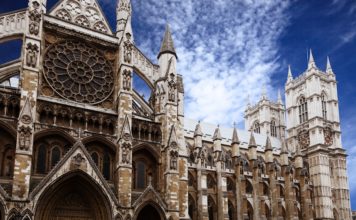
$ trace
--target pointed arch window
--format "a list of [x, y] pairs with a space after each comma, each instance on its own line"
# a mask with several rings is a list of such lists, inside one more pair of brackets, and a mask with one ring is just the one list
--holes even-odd
[[110, 180], [111, 176], [111, 163], [110, 159], [111, 160], [109, 155], [108, 152], [105, 152], [103, 159], [103, 175], [105, 179]]
[[3, 155], [4, 159], [3, 158], [2, 171], [2, 176], [8, 177], [12, 177], [13, 176], [14, 164], [14, 147], [12, 146], [7, 146], [5, 151]]
[[326, 121], [327, 117], [327, 107], [325, 94], [322, 94], [321, 98], [322, 106], [322, 113], [323, 119], [325, 119]]
[[51, 168], [53, 168], [59, 161], [61, 157], [61, 152], [58, 146], [56, 146], [52, 148], [51, 155]]
[[308, 110], [307, 99], [305, 97], [301, 97], [299, 101], [299, 119], [300, 123], [303, 123], [307, 121], [308, 119]]
[[46, 146], [42, 144], [42, 145], [39, 146], [37, 156], [37, 160], [36, 169], [37, 173], [41, 174], [45, 174], [46, 172], [46, 163], [47, 157]]
[[97, 167], [98, 166], [99, 168], [99, 158], [98, 153], [94, 152], [91, 154], [91, 156], [93, 160]]
[[142, 161], [137, 161], [136, 166], [136, 188], [139, 189], [144, 189], [146, 185], [145, 176], [146, 178], [146, 166], [144, 162]]
[[253, 126], [253, 132], [256, 133], [260, 134], [260, 123], [257, 121], [256, 121]]
[[271, 135], [273, 137], [277, 137], [277, 129], [275, 120], [272, 120], [270, 125]]

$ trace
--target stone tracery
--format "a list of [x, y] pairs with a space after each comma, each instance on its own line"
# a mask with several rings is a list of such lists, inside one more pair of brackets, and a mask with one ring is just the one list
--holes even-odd
[[49, 47], [45, 55], [44, 62], [44, 75], [49, 85], [54, 89], [57, 94], [66, 99], [83, 103], [89, 103], [93, 104], [103, 102], [112, 93], [113, 87], [113, 72], [111, 64], [104, 57], [99, 51], [83, 43], [72, 41], [65, 41], [53, 45]]

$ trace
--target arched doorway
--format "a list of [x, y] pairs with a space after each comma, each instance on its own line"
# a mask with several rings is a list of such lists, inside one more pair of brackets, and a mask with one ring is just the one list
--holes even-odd
[[106, 220], [112, 218], [109, 201], [97, 185], [83, 172], [76, 172], [67, 175], [59, 180], [52, 186], [47, 189], [40, 198], [37, 207], [35, 220], [76, 220], [78, 219], [83, 220]]
[[163, 217], [155, 207], [150, 204], [148, 204], [140, 210], [138, 215], [137, 216], [136, 220], [163, 220]]

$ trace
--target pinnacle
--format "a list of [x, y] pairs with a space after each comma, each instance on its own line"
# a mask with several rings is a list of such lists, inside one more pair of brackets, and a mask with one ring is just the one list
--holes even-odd
[[286, 143], [285, 139], [282, 140], [281, 153], [288, 153], [287, 147], [287, 143]]
[[219, 126], [215, 129], [215, 130], [213, 138], [214, 142], [216, 140], [221, 140], [222, 139]]
[[198, 136], [202, 136], [203, 135], [200, 123], [200, 120], [196, 126], [194, 134], [194, 137]]
[[287, 83], [291, 82], [293, 79], [292, 70], [291, 72], [291, 67], [292, 66], [288, 65], [288, 72]]
[[250, 147], [257, 147], [254, 135], [252, 131], [251, 132], [249, 144]]
[[163, 40], [162, 41], [161, 47], [158, 55], [158, 59], [162, 54], [168, 53], [172, 54], [177, 58], [176, 52], [175, 49], [174, 44], [171, 33], [169, 25], [167, 23]]
[[279, 91], [278, 89], [278, 97], [277, 101], [279, 104], [283, 104], [281, 93], [280, 89]]
[[268, 150], [272, 150], [272, 146], [271, 141], [269, 135], [268, 135], [266, 140], [266, 144], [265, 148], [266, 152]]
[[326, 73], [330, 74], [334, 74], [333, 71], [333, 69], [332, 69], [330, 61], [329, 56], [327, 56], [327, 60]]
[[312, 50], [310, 49], [309, 55], [308, 70], [313, 69], [311, 68], [316, 68], [316, 64], [313, 56]]
[[239, 144], [240, 143], [237, 132], [235, 125], [234, 126], [232, 138], [232, 144]]

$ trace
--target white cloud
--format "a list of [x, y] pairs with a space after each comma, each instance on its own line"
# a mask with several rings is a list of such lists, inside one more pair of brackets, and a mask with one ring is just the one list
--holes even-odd
[[218, 124], [231, 125], [234, 120], [240, 124], [243, 120], [243, 112], [245, 108], [247, 95], [250, 94], [251, 99], [256, 101], [260, 97], [262, 85], [266, 84], [268, 88], [272, 88], [270, 78], [274, 71], [279, 67], [278, 58], [278, 48], [277, 41], [289, 21], [286, 11], [289, 5], [289, 1], [240, 0], [242, 1], [210, 0], [199, 1], [193, 0], [178, 1], [174, 0], [159, 1], [149, 0], [144, 1], [133, 1], [135, 16], [143, 30], [135, 30], [135, 36], [136, 42], [140, 48], [152, 58], [156, 57], [163, 34], [163, 29], [166, 22], [170, 23], [179, 59], [178, 70], [184, 77], [186, 95], [185, 106], [186, 117], [198, 119]]

